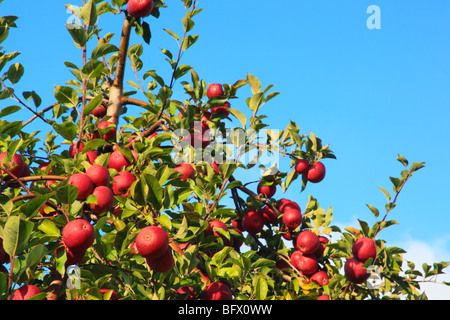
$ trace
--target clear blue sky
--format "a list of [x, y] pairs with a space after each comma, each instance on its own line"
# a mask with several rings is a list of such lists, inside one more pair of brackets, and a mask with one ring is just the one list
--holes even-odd
[[[399, 198], [397, 207], [388, 217], [401, 223], [379, 234], [390, 245], [407, 246], [424, 245], [423, 257], [431, 257], [437, 260], [450, 260], [450, 220], [447, 202], [450, 194], [448, 162], [450, 157], [450, 51], [449, 0], [421, 1], [350, 0], [298, 1], [276, 2], [267, 0], [255, 1], [202, 1], [199, 5], [205, 10], [196, 17], [194, 34], [200, 34], [200, 40], [184, 56], [182, 62], [191, 65], [206, 82], [233, 83], [251, 73], [260, 79], [264, 87], [270, 84], [282, 94], [265, 106], [262, 112], [268, 115], [272, 129], [284, 129], [290, 120], [296, 121], [303, 133], [313, 132], [336, 153], [337, 160], [324, 160], [328, 174], [322, 183], [310, 186], [301, 194], [299, 182], [284, 196], [296, 200], [304, 209], [309, 194], [315, 196], [324, 208], [332, 205], [336, 222], [343, 226], [355, 225], [358, 218], [374, 224], [374, 217], [365, 205], [369, 203], [383, 210], [386, 198], [377, 187], [382, 186], [391, 191], [389, 176], [398, 176], [403, 168], [396, 160], [397, 154], [402, 154], [410, 161], [426, 162], [426, 168], [418, 172], [406, 186]], [[18, 91], [36, 90], [43, 99], [42, 107], [52, 104], [54, 85], [63, 85], [71, 76], [63, 64], [65, 60], [80, 63], [80, 51], [74, 47], [64, 24], [70, 17], [61, 1], [4, 0], [0, 7], [0, 15], [17, 15], [19, 30], [11, 30], [11, 36], [3, 45], [7, 51], [17, 50], [23, 53], [18, 59], [25, 67], [25, 75], [16, 87]], [[185, 14], [181, 1], [167, 1], [170, 7], [163, 10], [160, 19], [148, 18], [153, 34], [151, 46], [144, 49], [144, 70], [155, 69], [168, 78], [169, 70], [159, 48], [166, 48], [176, 52], [176, 43], [161, 29], [165, 27], [181, 33], [180, 19]], [[377, 5], [381, 11], [381, 30], [369, 30], [365, 24], [370, 15], [366, 11], [370, 5]], [[117, 45], [123, 17], [103, 17], [101, 23], [106, 32], [114, 32]], [[36, 121], [34, 130], [49, 131]], [[242, 100], [232, 107], [246, 110]], [[249, 89], [243, 89], [243, 100], [250, 94]], [[134, 76], [128, 72], [126, 78], [134, 81]], [[24, 120], [32, 115], [24, 112]], [[176, 93], [183, 93], [179, 85]], [[72, 1], [77, 6], [82, 1]], [[447, 290], [443, 295], [450, 298]], [[134, 36], [133, 41], [142, 41]]]

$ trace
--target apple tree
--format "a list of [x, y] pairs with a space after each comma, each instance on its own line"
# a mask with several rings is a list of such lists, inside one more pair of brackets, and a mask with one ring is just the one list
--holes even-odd
[[[432, 280], [446, 268], [449, 262], [426, 264], [419, 271], [413, 263], [403, 259], [404, 249], [387, 246], [380, 236], [384, 229], [399, 222], [388, 219], [405, 184], [425, 165], [417, 161], [411, 164], [400, 154], [397, 159], [402, 169], [399, 177], [391, 177], [393, 192], [380, 188], [388, 199], [384, 209], [367, 206], [377, 220], [373, 225], [359, 219], [360, 228], [341, 228], [333, 224], [333, 210], [321, 208], [317, 197], [310, 195], [306, 204], [282, 195], [290, 187], [306, 193], [310, 183], [326, 183], [326, 162], [337, 159], [329, 145], [312, 133], [302, 133], [295, 122], [288, 122], [284, 130], [270, 130], [263, 106], [268, 103], [275, 104], [278, 93], [251, 74], [232, 83], [211, 83], [182, 61], [183, 56], [197, 41], [195, 18], [203, 11], [196, 0], [182, 0], [186, 13], [181, 19], [181, 35], [167, 28], [160, 31], [173, 39], [173, 48], [161, 48], [161, 58], [166, 60], [171, 71], [166, 79], [142, 55], [151, 39], [150, 21], [164, 14], [165, 3], [161, 0], [85, 0], [67, 7], [79, 21], [66, 24], [67, 34], [73, 41], [73, 49], [81, 52], [79, 61], [65, 61], [72, 78], [55, 86], [54, 97], [41, 97], [37, 91], [20, 91], [19, 83], [26, 67], [20, 63], [20, 53], [3, 48], [0, 54], [0, 153], [1, 192], [0, 199], [0, 299], [126, 299], [283, 300], [306, 299], [426, 299], [426, 294], [419, 291], [421, 282]], [[17, 30], [20, 20], [12, 15], [0, 18], [0, 43]], [[104, 30], [100, 24], [102, 14], [123, 17], [123, 25], [114, 30]], [[261, 172], [260, 179], [254, 184], [246, 173], [255, 168]], [[29, 132], [30, 124], [37, 122], [43, 131]], [[129, 43], [134, 32], [142, 42]], [[136, 76], [124, 79], [126, 68]], [[262, 161], [275, 155], [283, 161]], [[242, 88], [249, 88], [250, 96], [244, 97]]]

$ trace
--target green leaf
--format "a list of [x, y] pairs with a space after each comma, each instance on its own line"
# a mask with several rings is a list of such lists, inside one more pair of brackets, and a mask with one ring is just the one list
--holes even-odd
[[260, 92], [255, 94], [251, 97], [249, 104], [249, 108], [254, 112], [256, 112], [262, 104], [264, 96], [264, 93]]
[[38, 245], [31, 249], [31, 250], [27, 256], [26, 261], [25, 268], [28, 268], [40, 262], [42, 258], [43, 258], [50, 253], [48, 249], [42, 244], [38, 244]]
[[376, 219], [379, 215], [379, 210], [373, 206], [369, 204], [366, 204], [367, 207], [371, 210], [375, 217]]
[[251, 90], [253, 94], [254, 95], [258, 93], [260, 93], [261, 89], [261, 84], [258, 78], [250, 74], [247, 74], [247, 78], [246, 78], [251, 88]]
[[228, 108], [228, 111], [239, 120], [241, 124], [243, 129], [245, 130], [246, 129], [246, 125], [247, 119], [246, 117], [240, 110], [232, 108]]
[[10, 82], [14, 84], [18, 82], [20, 80], [24, 73], [24, 68], [20, 63], [16, 63], [16, 64], [11, 65], [8, 71], [8, 78]]
[[57, 190], [56, 195], [57, 200], [62, 203], [66, 203], [68, 204], [73, 203], [76, 199], [78, 195], [78, 191], [79, 192], [77, 187], [69, 184], [68, 184]]
[[3, 108], [0, 112], [0, 118], [7, 116], [23, 109], [19, 106], [12, 105], [14, 106], [10, 106]]
[[19, 254], [27, 248], [28, 242], [33, 230], [34, 224], [31, 222], [24, 220], [17, 216], [13, 216], [8, 218], [4, 227], [3, 234], [3, 245], [5, 252], [9, 254], [10, 256], [14, 256]]
[[94, 0], [89, 0], [88, 3], [81, 8], [81, 17], [84, 21], [86, 25], [90, 26], [94, 26], [97, 20], [97, 16], [96, 5]]
[[406, 158], [403, 156], [399, 154], [398, 155], [397, 161], [398, 160], [400, 162], [406, 167], [408, 166], [408, 162]]
[[61, 124], [55, 123], [54, 122], [53, 127], [57, 133], [58, 133], [64, 138], [67, 140], [72, 141], [74, 140], [78, 133], [78, 129], [76, 125], [71, 121], [67, 121]]
[[388, 201], [390, 201], [391, 197], [389, 193], [382, 187], [379, 187], [379, 188], [385, 195]]
[[28, 218], [32, 217], [38, 213], [38, 212], [45, 203], [50, 197], [52, 194], [50, 193], [33, 199], [32, 199], [27, 202], [20, 207], [20, 211]]
[[55, 86], [54, 95], [56, 99], [57, 100], [62, 104], [63, 104], [70, 108], [71, 107], [75, 107], [79, 102], [79, 98], [77, 93], [73, 88], [66, 86]]
[[92, 60], [87, 63], [83, 66], [82, 73], [85, 79], [97, 78], [98, 77], [106, 70], [104, 64], [100, 61], [96, 60]]
[[108, 43], [101, 43], [93, 50], [91, 55], [91, 59], [98, 59], [98, 58], [114, 52], [118, 52], [119, 50], [120, 49], [116, 46], [112, 44]]
[[193, 20], [187, 17], [183, 17], [182, 19], [183, 27], [185, 32], [189, 32], [193, 28], [195, 24]]
[[38, 94], [34, 91], [29, 92], [28, 91], [24, 92], [23, 91], [23, 96], [28, 102], [30, 98], [32, 98], [34, 103], [36, 107], [39, 107], [41, 104], [42, 100]]
[[38, 227], [39, 230], [43, 232], [47, 235], [51, 237], [54, 237], [59, 238], [61, 235], [61, 233], [58, 227], [50, 220], [43, 220], [39, 226]]
[[182, 50], [185, 51], [190, 47], [195, 44], [199, 37], [199, 35], [188, 35], [184, 40], [182, 46]]
[[178, 79], [184, 75], [192, 69], [192, 67], [188, 65], [182, 64], [184, 65], [180, 65], [175, 71], [174, 74], [174, 78], [177, 79]]
[[265, 300], [268, 290], [268, 285], [266, 279], [261, 276], [255, 276], [254, 280], [253, 281], [253, 286], [255, 289], [254, 293], [255, 295], [255, 300]]
[[174, 32], [166, 28], [162, 29], [165, 31], [177, 41], [181, 38]]
[[66, 27], [72, 37], [73, 40], [76, 47], [81, 48], [85, 45], [87, 41], [86, 34], [85, 30], [79, 24], [75, 23], [68, 23], [67, 22]]
[[90, 112], [96, 108], [101, 105], [102, 101], [102, 95], [100, 94], [96, 96], [85, 106], [84, 110], [84, 114], [86, 115], [90, 113]]

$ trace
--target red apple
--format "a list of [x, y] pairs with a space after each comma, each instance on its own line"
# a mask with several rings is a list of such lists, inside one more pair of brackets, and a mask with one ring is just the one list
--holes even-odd
[[136, 179], [136, 176], [130, 172], [126, 171], [120, 171], [118, 175], [113, 177], [112, 180], [112, 190], [115, 196], [116, 195], [120, 195], [125, 197], [129, 196], [131, 192], [130, 188], [133, 183]]
[[258, 233], [263, 229], [264, 223], [264, 219], [261, 213], [253, 211], [249, 211], [243, 218], [242, 221], [242, 225], [244, 229], [245, 230], [249, 233], [254, 235]]
[[260, 181], [257, 187], [257, 193], [265, 195], [268, 198], [270, 198], [274, 196], [276, 192], [276, 188], [277, 184], [275, 183], [274, 183], [270, 185], [262, 185], [262, 181], [261, 183]]
[[214, 220], [210, 222], [209, 223], [209, 227], [212, 232], [213, 235], [222, 239], [225, 246], [230, 246], [232, 245], [231, 240], [228, 239], [223, 235], [217, 231], [215, 230], [217, 229], [221, 229], [225, 231], [228, 231], [228, 228], [225, 223], [219, 220]]
[[[99, 131], [95, 136], [98, 137], [96, 136], [100, 137], [106, 141], [115, 140], [116, 138], [116, 134], [117, 132], [116, 127], [112, 122], [108, 121], [101, 121], [98, 125], [98, 129], [103, 131], [101, 132], [103, 133], [102, 135]], [[111, 128], [107, 130], [108, 131], [104, 131], [109, 127]]]
[[315, 252], [319, 249], [320, 245], [320, 242], [318, 237], [314, 232], [307, 230], [300, 232], [296, 240], [296, 245], [299, 251], [303, 253], [304, 254], [311, 254]]
[[277, 206], [277, 208], [282, 214], [286, 208], [290, 207], [298, 210], [301, 211], [301, 209], [299, 205], [295, 202], [287, 199], [282, 199], [278, 201]]
[[37, 286], [33, 285], [25, 285], [19, 288], [13, 293], [12, 300], [27, 300], [33, 297], [42, 292]]
[[364, 282], [369, 278], [370, 274], [367, 269], [363, 268], [364, 263], [360, 261], [356, 258], [352, 257], [348, 259], [347, 260], [344, 266], [344, 270], [346, 278], [351, 282], [358, 284], [360, 284]]
[[[26, 164], [23, 160], [19, 154], [14, 154], [11, 162], [8, 163], [3, 165], [3, 162], [5, 155], [6, 157], [7, 151], [0, 153], [0, 166], [1, 166], [7, 169], [15, 176], [19, 178], [23, 176], [25, 172], [24, 171]], [[0, 173], [4, 173], [3, 170], [0, 170]]]
[[148, 266], [155, 272], [163, 273], [168, 271], [172, 269], [174, 265], [174, 260], [170, 246], [162, 256], [156, 259], [151, 259], [147, 258], [145, 259]]
[[364, 237], [360, 237], [362, 238], [357, 239], [353, 245], [352, 248], [352, 253], [354, 257], [363, 262], [367, 261], [370, 257], [371, 258], [375, 259], [377, 254], [375, 240], [370, 238]]
[[124, 169], [132, 164], [130, 160], [119, 150], [114, 150], [111, 154], [109, 158], [108, 167], [116, 170], [117, 171], [125, 170]]
[[69, 177], [68, 183], [78, 188], [78, 193], [77, 200], [84, 200], [92, 193], [94, 186], [92, 181], [90, 177], [87, 175], [83, 173], [76, 173]]
[[95, 163], [94, 162], [98, 155], [97, 156], [97, 151], [91, 150], [89, 151], [87, 151], [86, 154], [88, 161], [91, 165]]
[[183, 295], [181, 296], [186, 295], [185, 300], [191, 300], [195, 299], [196, 295], [195, 291], [193, 286], [182, 286], [176, 291], [176, 295], [178, 296]]
[[101, 119], [102, 118], [107, 115], [107, 110], [105, 106], [101, 105], [100, 105], [94, 109], [89, 113], [94, 116]]
[[205, 289], [202, 294], [201, 299], [204, 300], [232, 300], [232, 293], [229, 286], [221, 282], [211, 282]]
[[215, 96], [222, 96], [224, 95], [224, 91], [222, 85], [217, 83], [214, 83], [210, 85], [207, 90], [207, 94], [208, 98], [211, 98]]
[[263, 207], [261, 211], [264, 219], [264, 222], [268, 224], [275, 224], [277, 221], [278, 217], [276, 213], [267, 205]]
[[167, 234], [162, 228], [155, 226], [150, 226], [142, 229], [138, 234], [136, 238], [136, 247], [138, 251], [144, 258], [153, 260], [161, 257], [168, 250], [169, 244], [169, 239]]
[[192, 165], [188, 163], [181, 163], [174, 168], [174, 170], [182, 174], [182, 175], [180, 178], [181, 181], [187, 181], [187, 179], [194, 179], [195, 175], [195, 171]]
[[100, 294], [101, 292], [103, 296], [107, 293], [111, 291], [112, 291], [111, 295], [109, 299], [110, 300], [118, 300], [118, 298], [117, 293], [113, 290], [107, 288], [104, 288], [100, 289]]
[[317, 183], [323, 180], [325, 176], [326, 172], [325, 166], [319, 161], [311, 165], [306, 174], [307, 174], [307, 179], [308, 181], [313, 183]]
[[302, 215], [300, 211], [296, 209], [288, 208], [286, 209], [285, 209], [282, 216], [282, 220], [285, 225], [290, 229], [295, 229], [301, 225], [302, 221]]
[[0, 264], [4, 264], [5, 263], [9, 260], [9, 256], [5, 251], [3, 245], [3, 240], [4, 239], [0, 238]]
[[76, 142], [72, 144], [71, 144], [69, 148], [69, 153], [72, 158], [74, 158], [76, 150], [78, 150], [77, 152], [78, 154], [81, 153], [84, 147], [85, 146], [83, 142], [76, 143]]
[[215, 170], [215, 174], [218, 175], [220, 174], [219, 167], [218, 163], [213, 161], [211, 164], [211, 167]]
[[62, 234], [64, 245], [70, 250], [79, 252], [87, 250], [93, 243], [95, 239], [95, 231], [92, 225], [87, 221], [83, 219], [77, 219], [71, 221], [64, 226]]
[[135, 17], [145, 17], [149, 16], [153, 9], [154, 5], [154, 1], [152, 0], [129, 0], [127, 6], [127, 10], [129, 15]]
[[195, 149], [204, 149], [211, 143], [210, 138], [208, 138], [208, 134], [206, 133], [204, 134], [200, 132], [194, 131], [196, 132], [191, 133], [183, 138], [183, 141], [188, 143]]
[[318, 236], [320, 244], [319, 248], [318, 248], [314, 254], [318, 257], [318, 258], [322, 256], [326, 248], [326, 244], [329, 243], [329, 239], [323, 236]]
[[110, 174], [108, 168], [105, 167], [98, 164], [94, 164], [86, 170], [86, 175], [88, 175], [96, 186], [106, 186], [109, 184], [110, 180]]
[[330, 300], [330, 297], [327, 295], [321, 295], [317, 297], [317, 300]]
[[56, 256], [57, 255], [59, 251], [64, 250], [66, 255], [67, 260], [66, 260], [65, 264], [66, 268], [68, 266], [74, 265], [78, 263], [83, 259], [85, 255], [85, 251], [73, 251], [68, 248], [65, 246], [61, 247], [59, 247], [55, 252]]
[[309, 168], [309, 163], [307, 160], [303, 159], [298, 159], [296, 163], [294, 168], [297, 173], [299, 174], [303, 174], [307, 172]]
[[224, 104], [224, 106], [216, 107], [211, 108], [211, 113], [215, 115], [218, 115], [222, 117], [228, 117], [229, 113], [229, 110], [228, 110], [231, 106], [231, 105], [227, 100]]
[[[291, 257], [291, 263], [299, 270], [304, 274], [308, 275], [312, 274], [316, 272], [318, 268], [318, 263], [317, 258], [313, 255], [307, 255], [303, 254], [299, 251], [294, 251], [294, 252]], [[295, 255], [294, 257], [294, 253], [296, 253]]]
[[321, 286], [328, 285], [329, 281], [329, 279], [328, 274], [324, 271], [316, 271], [310, 278], [310, 280]]
[[97, 198], [97, 203], [91, 203], [89, 204], [94, 213], [98, 215], [103, 213], [107, 211], [113, 206], [114, 202], [114, 196], [112, 191], [109, 187], [103, 186], [99, 186], [94, 189], [94, 190], [92, 194]]

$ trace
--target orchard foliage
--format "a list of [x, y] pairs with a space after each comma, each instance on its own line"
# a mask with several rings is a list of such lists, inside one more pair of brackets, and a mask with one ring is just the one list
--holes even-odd
[[[384, 209], [366, 205], [377, 221], [372, 225], [359, 219], [360, 228], [341, 228], [333, 224], [333, 210], [321, 208], [317, 198], [310, 195], [306, 204], [283, 200], [282, 192], [292, 188], [307, 192], [309, 167], [320, 161], [324, 165], [336, 158], [329, 146], [313, 133], [303, 134], [295, 122], [288, 123], [285, 129], [278, 131], [270, 129], [262, 107], [278, 95], [270, 85], [264, 88], [258, 78], [251, 74], [231, 84], [219, 84], [219, 93], [208, 92], [211, 82], [201, 77], [193, 67], [182, 63], [182, 57], [197, 40], [195, 17], [203, 13], [196, 0], [182, 0], [187, 14], [181, 18], [182, 35], [168, 29], [160, 30], [173, 39], [173, 48], [161, 48], [161, 57], [170, 65], [171, 75], [165, 79], [144, 60], [144, 50], [152, 43], [151, 38], [150, 21], [164, 14], [165, 2], [156, 0], [149, 17], [137, 18], [127, 14], [125, 0], [91, 0], [67, 6], [79, 21], [66, 24], [67, 36], [73, 38], [74, 50], [81, 50], [81, 61], [66, 61], [65, 66], [73, 77], [65, 83], [55, 84], [54, 97], [40, 97], [36, 91], [20, 91], [19, 82], [26, 67], [20, 63], [20, 53], [1, 48], [0, 57], [0, 137], [1, 165], [0, 226], [2, 270], [0, 274], [0, 299], [9, 299], [24, 293], [17, 289], [27, 285], [32, 299], [192, 299], [231, 298], [239, 300], [290, 299], [425, 299], [427, 295], [419, 293], [419, 284], [442, 273], [448, 262], [423, 265], [421, 270], [403, 258], [404, 249], [389, 246], [379, 237], [382, 230], [398, 223], [388, 219], [405, 184], [425, 164], [409, 162], [399, 154], [398, 160], [404, 168], [399, 178], [391, 177], [393, 193], [380, 188], [388, 200]], [[361, 283], [350, 282], [344, 271], [345, 262], [352, 257], [352, 246], [361, 236], [375, 240], [377, 254], [363, 263], [367, 275]], [[135, 241], [140, 231], [150, 226], [160, 226], [168, 236], [169, 244], [164, 256], [149, 260], [136, 249]], [[72, 250], [63, 240], [63, 230], [68, 221], [84, 219], [93, 226], [95, 237], [88, 239], [86, 250]], [[114, 191], [112, 204], [102, 198], [95, 183], [87, 191], [69, 179], [76, 174], [85, 174], [94, 163], [109, 170], [102, 189]], [[297, 236], [308, 229], [320, 239], [320, 246], [305, 255], [296, 244]], [[0, 43], [15, 32], [21, 21], [11, 15], [0, 18]], [[100, 24], [102, 15], [122, 15], [124, 23], [115, 30], [104, 30]], [[290, 167], [281, 168], [259, 161], [269, 155], [277, 155], [290, 161]], [[246, 171], [258, 165], [263, 173], [258, 188], [247, 180]], [[289, 212], [301, 220], [290, 229], [283, 221], [283, 214]], [[248, 212], [253, 212], [246, 223], [253, 224], [251, 233], [241, 227]], [[37, 121], [45, 133], [26, 130]], [[130, 35], [134, 32], [143, 40], [139, 43], [130, 43]], [[192, 171], [188, 174], [179, 167], [180, 162], [188, 163]], [[299, 159], [307, 160], [302, 172], [295, 169]], [[133, 71], [135, 78], [124, 79], [126, 67]], [[302, 269], [306, 258], [313, 262], [312, 269]], [[251, 96], [244, 98], [241, 93], [244, 86], [250, 89]], [[72, 265], [77, 265], [80, 272], [75, 280]], [[326, 177], [315, 178], [314, 183], [326, 183]], [[139, 116], [131, 116], [131, 108], [140, 110]], [[185, 100], [175, 100], [175, 94], [184, 96]], [[281, 207], [290, 202], [290, 210]], [[211, 291], [220, 287], [220, 293]]]

